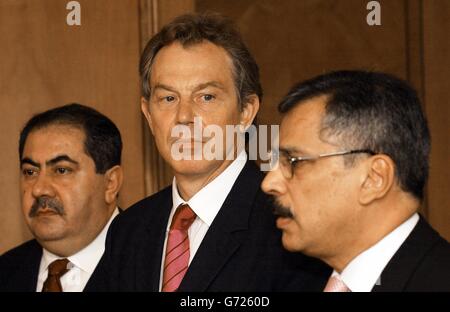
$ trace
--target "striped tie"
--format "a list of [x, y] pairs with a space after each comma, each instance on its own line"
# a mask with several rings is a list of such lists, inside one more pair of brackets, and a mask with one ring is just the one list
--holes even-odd
[[188, 268], [190, 254], [189, 249], [189, 243], [188, 230], [195, 219], [196, 215], [188, 205], [184, 204], [179, 206], [173, 218], [169, 233], [167, 242], [164, 266], [163, 281], [162, 292], [173, 292], [177, 290]]
[[351, 291], [342, 280], [339, 276], [335, 275], [330, 277], [326, 286], [324, 290], [324, 292], [349, 292]]

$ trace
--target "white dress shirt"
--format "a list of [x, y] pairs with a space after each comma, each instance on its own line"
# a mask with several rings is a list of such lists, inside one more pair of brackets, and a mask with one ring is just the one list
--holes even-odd
[[340, 278], [352, 292], [370, 292], [375, 285], [383, 284], [383, 282], [380, 278], [381, 274], [386, 266], [413, 230], [419, 220], [419, 215], [416, 213], [374, 245], [357, 256], [345, 267], [341, 274], [335, 271], [333, 272], [332, 276], [338, 275]]
[[176, 178], [174, 177], [172, 185], [172, 195], [173, 205], [169, 217], [166, 232], [164, 247], [162, 255], [160, 280], [159, 289], [161, 290], [162, 284], [166, 245], [171, 223], [177, 207], [182, 204], [188, 204], [197, 216], [188, 231], [190, 251], [189, 264], [190, 264], [208, 230], [223, 204], [240, 173], [244, 167], [247, 160], [247, 154], [243, 150], [234, 161], [218, 176], [214, 180], [210, 182], [199, 191], [187, 202], [180, 196], [176, 184]]
[[[63, 292], [82, 292], [90, 277], [94, 271], [104, 252], [105, 248], [105, 242], [108, 229], [113, 219], [120, 213], [117, 207], [113, 213], [108, 222], [98, 236], [87, 246], [75, 254], [66, 258], [70, 261], [67, 267], [70, 267], [69, 271], [62, 276], [60, 280]], [[40, 264], [37, 286], [36, 291], [41, 292], [45, 281], [48, 275], [48, 267], [53, 261], [64, 258], [52, 253], [45, 249], [43, 249], [43, 253]]]

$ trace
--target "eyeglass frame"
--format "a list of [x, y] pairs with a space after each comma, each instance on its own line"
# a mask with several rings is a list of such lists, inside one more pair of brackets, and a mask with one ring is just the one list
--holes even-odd
[[[283, 170], [284, 169], [280, 169], [284, 177], [289, 180], [293, 178], [294, 174], [295, 165], [299, 162], [304, 161], [313, 161], [317, 160], [321, 158], [336, 156], [342, 156], [346, 155], [363, 153], [372, 155], [372, 156], [377, 154], [377, 153], [369, 149], [357, 149], [355, 150], [343, 151], [327, 153], [320, 154], [316, 156], [305, 156], [291, 157], [288, 152], [284, 151], [280, 151], [286, 155], [290, 166], [290, 175], [288, 178], [286, 175]], [[280, 157], [278, 155], [278, 161]], [[279, 166], [283, 166], [281, 165], [279, 164]]]

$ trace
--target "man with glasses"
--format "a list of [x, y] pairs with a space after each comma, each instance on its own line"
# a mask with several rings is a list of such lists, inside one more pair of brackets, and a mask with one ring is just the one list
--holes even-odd
[[387, 74], [358, 71], [341, 71], [323, 75], [294, 86], [278, 107], [283, 116], [280, 131], [279, 165], [268, 174], [262, 184], [263, 191], [275, 197], [277, 220], [277, 227], [283, 231], [282, 241], [285, 248], [291, 251], [299, 251], [322, 260], [335, 269], [323, 291], [450, 291], [450, 245], [417, 213], [423, 200], [428, 171], [430, 140], [428, 126], [415, 91], [406, 83]]

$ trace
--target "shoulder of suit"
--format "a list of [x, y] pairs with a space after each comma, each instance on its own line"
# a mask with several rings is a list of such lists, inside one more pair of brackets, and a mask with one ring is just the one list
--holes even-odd
[[162, 207], [166, 203], [171, 200], [171, 193], [172, 189], [171, 185], [158, 192], [135, 203], [126, 209], [117, 216], [114, 221], [117, 222], [124, 222], [124, 220], [133, 220], [142, 218], [142, 217], [152, 213], [155, 209], [146, 209], [150, 207], [155, 208]]
[[431, 247], [428, 252], [428, 255], [434, 257], [437, 261], [439, 258], [440, 262], [441, 262], [445, 263], [450, 273], [450, 243], [444, 238], [436, 231], [430, 226], [431, 231], [434, 241]]
[[1, 262], [10, 260], [21, 259], [28, 259], [33, 256], [39, 256], [39, 258], [42, 254], [42, 248], [39, 244], [35, 239], [32, 239], [6, 252], [2, 255], [0, 256], [0, 260]]
[[450, 245], [448, 241], [443, 238], [427, 221], [424, 217], [420, 215], [420, 218], [416, 226], [410, 236], [411, 237], [417, 236], [416, 237], [433, 246], [440, 246], [448, 249]]
[[450, 243], [440, 236], [438, 232], [433, 229], [423, 218], [419, 223], [415, 233], [416, 244], [410, 247], [408, 252], [410, 257], [419, 256], [418, 264], [414, 268], [414, 272], [408, 281], [407, 290], [418, 291], [450, 291], [450, 286], [449, 282], [450, 276]]
[[447, 272], [450, 272], [450, 243], [446, 240], [422, 217], [421, 218], [416, 226], [416, 227], [405, 242], [409, 242], [414, 241], [415, 243], [410, 245], [410, 249], [415, 248], [409, 252], [417, 254], [416, 255], [421, 257], [420, 265], [425, 267], [434, 266], [435, 268], [443, 264]]

